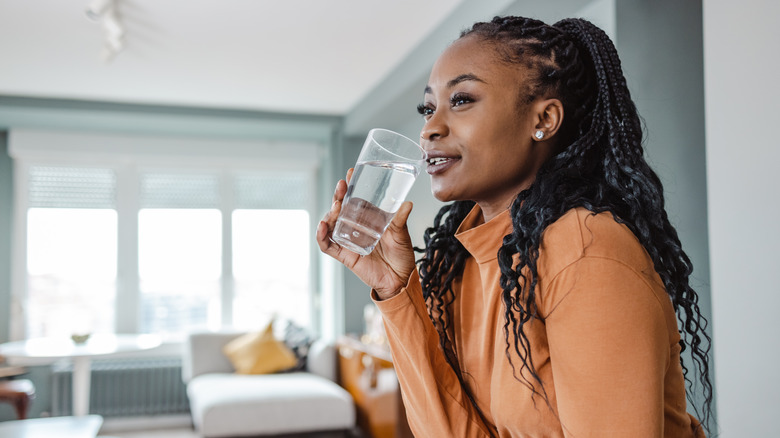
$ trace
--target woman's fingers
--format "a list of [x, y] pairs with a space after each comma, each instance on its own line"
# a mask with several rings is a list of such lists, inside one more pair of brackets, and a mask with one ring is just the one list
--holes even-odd
[[350, 181], [354, 170], [355, 169], [351, 168], [347, 171], [345, 180], [339, 180], [337, 183], [336, 188], [334, 192], [333, 201], [339, 201], [343, 200], [347, 190], [349, 181]]
[[386, 231], [386, 233], [391, 240], [401, 245], [406, 245], [407, 241], [410, 243], [407, 227], [407, 220], [412, 210], [413, 204], [409, 201], [405, 201], [400, 207], [393, 218]]
[[354, 170], [349, 168], [345, 180], [339, 180], [334, 191], [333, 202], [330, 209], [318, 224], [316, 230], [316, 240], [321, 252], [337, 260], [353, 272], [362, 280], [373, 288], [393, 293], [405, 284], [409, 274], [414, 268], [414, 254], [406, 227], [406, 223], [412, 208], [412, 202], [404, 202], [396, 214], [390, 226], [372, 253], [363, 257], [353, 252], [348, 250], [332, 240], [332, 235], [348, 189], [348, 183], [352, 179]]
[[324, 220], [319, 222], [316, 231], [316, 240], [320, 249], [323, 253], [327, 253], [328, 247], [331, 242], [329, 238], [330, 231], [327, 223]]
[[332, 227], [334, 226], [341, 209], [341, 205], [347, 190], [347, 183], [343, 180], [339, 180], [337, 183], [332, 200], [331, 208], [325, 215], [323, 219], [328, 224]]
[[333, 202], [340, 201], [342, 201], [346, 193], [347, 189], [347, 182], [344, 180], [339, 180], [336, 185], [334, 192], [333, 199], [332, 197]]
[[413, 206], [412, 201], [403, 202], [392, 221], [390, 226], [394, 226], [397, 229], [402, 229], [406, 227], [408, 218], [412, 210]]
[[[339, 180], [336, 185], [333, 197], [333, 201], [330, 208], [318, 225], [316, 231], [316, 240], [321, 251], [335, 258], [342, 248], [330, 239], [341, 209], [342, 203], [347, 191], [347, 181], [343, 180]], [[347, 180], [351, 179], [352, 169], [347, 172]]]
[[[365, 256], [361, 256], [343, 247], [332, 240], [336, 219], [341, 208], [346, 181], [338, 182], [333, 204], [330, 210], [318, 224], [315, 232], [317, 244], [321, 252], [331, 257], [341, 263], [384, 298], [395, 295], [405, 283], [414, 267], [414, 255], [410, 237], [407, 230], [406, 223], [412, 209], [412, 202], [404, 202], [393, 219], [385, 234], [380, 240], [372, 253]], [[346, 179], [352, 178], [349, 172]]]
[[[354, 169], [349, 168], [346, 175], [346, 180], [340, 180], [337, 182], [332, 200], [332, 204], [330, 210], [325, 215], [317, 229], [317, 239], [319, 243], [321, 239], [319, 235], [321, 226], [324, 224], [325, 227], [324, 236], [329, 243], [329, 238], [341, 210], [342, 203], [347, 191], [348, 183], [351, 178]], [[320, 247], [322, 250], [322, 243], [320, 243]]]
[[350, 251], [345, 249], [340, 245], [332, 240], [331, 238], [333, 227], [324, 221], [320, 221], [316, 230], [316, 240], [321, 252], [335, 259], [350, 269], [353, 269], [355, 264], [360, 260], [360, 256]]
[[332, 227], [328, 225], [325, 221], [320, 221], [316, 230], [316, 238], [318, 246], [322, 252], [335, 258], [337, 258], [340, 249], [341, 249], [339, 245], [332, 241], [330, 237], [332, 233]]

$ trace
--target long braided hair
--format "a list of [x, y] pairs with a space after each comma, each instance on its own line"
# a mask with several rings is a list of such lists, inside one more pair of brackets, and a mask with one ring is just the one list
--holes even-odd
[[[625, 81], [616, 49], [607, 35], [592, 23], [581, 19], [565, 19], [551, 26], [537, 20], [519, 17], [496, 17], [490, 22], [477, 23], [460, 37], [475, 36], [495, 45], [506, 61], [525, 65], [531, 78], [520, 92], [527, 103], [540, 96], [555, 96], [563, 103], [565, 117], [559, 132], [559, 152], [541, 167], [532, 186], [520, 192], [511, 207], [512, 233], [504, 237], [498, 257], [501, 274], [502, 299], [505, 309], [504, 330], [507, 356], [514, 369], [513, 354], [520, 358], [521, 382], [549, 402], [544, 386], [530, 358], [531, 350], [524, 328], [530, 321], [540, 318], [536, 304], [538, 276], [537, 265], [543, 231], [571, 208], [583, 207], [595, 213], [610, 212], [616, 220], [629, 228], [648, 252], [672, 302], [681, 327], [681, 349], [689, 347], [705, 396], [703, 412], [694, 404], [695, 411], [707, 428], [711, 415], [712, 393], [708, 356], [711, 340], [706, 332], [707, 320], [701, 315], [696, 292], [688, 285], [693, 265], [682, 248], [675, 228], [670, 224], [665, 209], [662, 183], [643, 157], [641, 122]], [[423, 291], [446, 358], [461, 379], [456, 353], [449, 335], [448, 307], [454, 299], [453, 282], [461, 275], [468, 253], [454, 236], [455, 231], [474, 205], [474, 201], [457, 201], [443, 207], [424, 236], [423, 256], [418, 262]], [[691, 403], [694, 381], [682, 363], [688, 397]]]

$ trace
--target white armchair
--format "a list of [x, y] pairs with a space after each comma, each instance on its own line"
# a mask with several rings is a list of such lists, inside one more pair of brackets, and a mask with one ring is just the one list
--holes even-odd
[[334, 346], [317, 339], [309, 348], [304, 371], [257, 375], [236, 374], [232, 365], [222, 351], [223, 346], [243, 333], [216, 333], [210, 332], [189, 334], [182, 365], [182, 377], [186, 384], [194, 425], [201, 434], [208, 438], [294, 434], [331, 431], [343, 431], [343, 436], [349, 436], [356, 423], [355, 405], [349, 393], [336, 383], [337, 375], [337, 354]]

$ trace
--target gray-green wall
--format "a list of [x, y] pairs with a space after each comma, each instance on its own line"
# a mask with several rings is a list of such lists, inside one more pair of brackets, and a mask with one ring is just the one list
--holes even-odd
[[9, 341], [9, 329], [11, 294], [11, 281], [10, 277], [11, 267], [12, 207], [13, 182], [12, 163], [7, 151], [8, 145], [8, 137], [7, 132], [0, 131], [0, 343]]
[[[0, 131], [0, 343], [9, 341], [9, 330], [11, 295], [10, 265], [11, 255], [13, 189], [13, 179], [12, 162], [7, 152], [8, 144], [8, 136], [6, 131]], [[36, 387], [37, 396], [36, 400], [30, 408], [30, 417], [39, 417], [40, 413], [49, 409], [49, 387], [50, 375], [48, 367], [30, 367], [24, 377], [32, 380]], [[0, 408], [0, 421], [15, 419], [15, 413], [9, 403], [1, 403]]]
[[[676, 227], [683, 246], [694, 266], [691, 284], [699, 295], [701, 312], [712, 322], [709, 260], [704, 109], [704, 82], [702, 8], [701, 1], [653, 0], [621, 0], [616, 3], [616, 34], [617, 46], [631, 93], [639, 112], [646, 124], [646, 156], [664, 183], [667, 210], [671, 222]], [[686, 353], [683, 358], [693, 377], [696, 373], [694, 364]], [[695, 395], [695, 404], [701, 407], [703, 396], [700, 390]]]

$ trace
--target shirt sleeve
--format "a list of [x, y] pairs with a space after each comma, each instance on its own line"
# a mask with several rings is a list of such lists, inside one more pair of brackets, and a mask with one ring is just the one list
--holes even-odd
[[415, 271], [404, 289], [397, 296], [379, 302], [373, 292], [372, 296], [382, 315], [402, 393], [410, 427], [416, 437], [491, 437], [489, 430], [464, 392], [454, 371], [447, 362], [439, 346], [439, 337], [428, 316], [418, 275]]
[[664, 437], [664, 380], [670, 357], [669, 332], [658, 285], [651, 284], [647, 277], [621, 262], [607, 258], [585, 257], [568, 267], [555, 277], [548, 290], [549, 296], [560, 298], [545, 319], [558, 409], [565, 437]]

